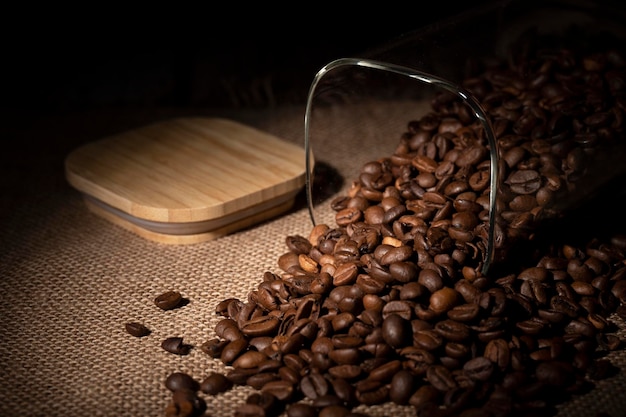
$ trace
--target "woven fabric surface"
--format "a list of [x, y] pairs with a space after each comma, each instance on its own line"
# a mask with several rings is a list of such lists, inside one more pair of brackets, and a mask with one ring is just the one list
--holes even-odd
[[[162, 416], [171, 395], [163, 383], [171, 372], [185, 372], [200, 380], [213, 371], [224, 372], [224, 365], [201, 351], [198, 346], [213, 336], [218, 318], [214, 311], [218, 302], [233, 297], [242, 299], [261, 282], [264, 271], [280, 272], [276, 261], [286, 250], [285, 237], [295, 234], [308, 235], [312, 226], [302, 195], [291, 211], [279, 217], [210, 242], [188, 245], [166, 245], [146, 240], [95, 215], [87, 209], [79, 193], [64, 183], [15, 205], [0, 226], [0, 395], [0, 416]], [[328, 163], [346, 176], [369, 157], [365, 152], [383, 156], [390, 152], [409, 120], [417, 116], [414, 108], [402, 103], [389, 103], [384, 106], [358, 106], [358, 128], [345, 129], [345, 115], [329, 111], [320, 113], [313, 122], [316, 161]], [[559, 416], [592, 417], [603, 411], [614, 417], [625, 416], [626, 352], [621, 350], [610, 354], [610, 360], [622, 370], [617, 375], [597, 383], [595, 389], [559, 407]], [[304, 108], [290, 107], [263, 111], [241, 119], [289, 141], [302, 144]], [[252, 389], [237, 387], [223, 394], [207, 397], [207, 416], [220, 417], [232, 416], [235, 408], [244, 402]], [[181, 308], [164, 312], [154, 305], [154, 297], [168, 290], [180, 291], [189, 302]], [[414, 409], [387, 404], [361, 409], [373, 416], [414, 416]], [[194, 346], [189, 355], [179, 356], [166, 352], [160, 345], [163, 339], [172, 336], [183, 337], [185, 342]], [[134, 338], [125, 331], [124, 324], [131, 321], [142, 322], [153, 332], [148, 337]], [[63, 161], [59, 159], [51, 164], [51, 175], [60, 175]], [[319, 219], [328, 219], [330, 211], [322, 202]], [[352, 138], [356, 131], [360, 139], [357, 145]]]

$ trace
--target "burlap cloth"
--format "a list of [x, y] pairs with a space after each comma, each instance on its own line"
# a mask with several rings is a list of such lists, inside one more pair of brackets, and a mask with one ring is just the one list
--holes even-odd
[[[196, 347], [214, 335], [216, 303], [231, 296], [243, 299], [256, 287], [265, 271], [279, 272], [276, 259], [286, 251], [285, 236], [295, 233], [307, 236], [312, 226], [302, 197], [293, 210], [280, 217], [210, 242], [179, 246], [160, 244], [143, 239], [89, 212], [80, 194], [64, 181], [63, 160], [68, 152], [81, 143], [150, 122], [184, 114], [177, 110], [68, 115], [7, 132], [25, 144], [4, 160], [3, 213], [0, 235], [0, 416], [162, 416], [171, 394], [164, 385], [165, 378], [174, 371], [186, 372], [200, 380], [212, 371], [224, 371], [224, 366]], [[331, 134], [318, 136], [315, 148], [317, 159], [338, 168], [363, 161], [364, 152], [382, 153], [381, 143], [393, 146], [413, 114], [404, 106], [391, 103], [384, 106], [360, 106], [359, 145], [355, 146], [354, 129], [343, 129], [342, 114], [322, 113], [312, 127]], [[596, 389], [561, 406], [559, 416], [593, 416], [602, 411], [614, 417], [626, 415], [626, 371], [617, 375], [596, 384]], [[229, 117], [259, 127], [286, 140], [303, 144], [303, 105], [265, 110], [225, 113]], [[251, 389], [240, 387], [214, 397], [206, 396], [208, 417], [232, 416], [236, 406], [244, 402]], [[154, 297], [167, 290], [179, 290], [190, 302], [180, 309], [165, 312], [154, 306]], [[162, 339], [177, 335], [195, 347], [188, 356], [177, 356], [161, 349]], [[415, 416], [413, 408], [385, 405], [363, 409], [373, 416]], [[133, 338], [124, 329], [125, 322], [140, 321], [153, 331], [147, 338]], [[626, 370], [626, 352], [622, 350], [609, 355], [613, 363]], [[38, 148], [30, 146], [26, 133], [39, 137]], [[217, 111], [193, 111], [193, 115], [219, 115]], [[381, 123], [396, 133], [381, 134]]]

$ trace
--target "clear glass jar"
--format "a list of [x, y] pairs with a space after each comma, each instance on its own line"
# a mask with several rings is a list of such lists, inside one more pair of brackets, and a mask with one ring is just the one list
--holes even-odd
[[[386, 226], [390, 235], [400, 236], [418, 247], [436, 253], [448, 250], [457, 256], [474, 257], [473, 268], [483, 274], [512, 260], [517, 251], [533, 240], [542, 224], [561, 217], [608, 188], [616, 195], [615, 185], [625, 173], [626, 142], [623, 120], [626, 107], [625, 19], [622, 5], [612, 2], [499, 1], [429, 26], [356, 57], [337, 59], [323, 67], [312, 82], [305, 117], [305, 143], [307, 159], [307, 193], [312, 222], [348, 225], [365, 219]], [[367, 208], [376, 205], [384, 210]], [[399, 200], [404, 209], [395, 206]]]

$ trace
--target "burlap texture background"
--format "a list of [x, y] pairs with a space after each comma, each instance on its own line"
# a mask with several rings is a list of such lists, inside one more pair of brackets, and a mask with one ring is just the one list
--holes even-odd
[[[79, 193], [64, 182], [63, 159], [67, 151], [80, 143], [113, 132], [179, 114], [175, 112], [157, 112], [133, 116], [129, 114], [81, 116], [31, 131], [58, 139], [62, 145], [45, 149], [9, 167], [5, 183], [5, 212], [0, 229], [0, 415], [33, 417], [66, 416], [162, 416], [170, 395], [163, 382], [171, 372], [183, 371], [200, 380], [211, 371], [224, 371], [223, 365], [196, 348], [212, 336], [218, 319], [214, 312], [216, 303], [230, 297], [243, 298], [259, 283], [265, 270], [279, 272], [276, 259], [286, 251], [285, 237], [293, 233], [307, 236], [312, 226], [303, 199], [286, 215], [211, 242], [181, 246], [163, 245], [143, 239], [88, 212]], [[325, 113], [312, 125], [317, 132], [326, 129], [329, 135], [320, 135], [314, 149], [318, 160], [339, 167], [358, 164], [367, 150], [381, 155], [385, 135], [381, 133], [381, 119], [396, 135], [388, 138], [393, 146], [409, 118], [415, 117], [402, 105], [390, 104], [383, 106], [361, 106], [358, 146], [349, 136], [355, 131], [341, 128], [345, 122], [341, 114]], [[609, 358], [623, 370], [616, 376], [598, 383], [595, 390], [560, 407], [559, 416], [591, 417], [605, 411], [613, 417], [625, 416], [626, 351], [612, 353]], [[303, 107], [293, 107], [233, 114], [229, 116], [297, 143], [303, 143]], [[207, 396], [207, 416], [222, 417], [232, 416], [236, 405], [243, 403], [251, 390], [240, 387], [214, 397]], [[167, 290], [179, 290], [190, 302], [180, 309], [164, 312], [153, 304], [154, 297]], [[179, 336], [195, 347], [187, 357], [167, 353], [159, 346], [164, 337]], [[414, 416], [413, 408], [387, 405], [363, 409], [373, 416]], [[140, 321], [152, 330], [151, 335], [140, 339], [130, 336], [123, 327], [127, 321]]]

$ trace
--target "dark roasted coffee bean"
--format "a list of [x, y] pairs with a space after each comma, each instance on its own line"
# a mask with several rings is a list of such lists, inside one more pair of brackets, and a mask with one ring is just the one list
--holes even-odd
[[392, 315], [396, 315], [402, 318], [407, 321], [413, 320], [414, 303], [409, 301], [401, 300], [393, 300], [395, 301], [390, 301], [385, 304], [382, 310], [382, 316], [383, 320]]
[[229, 381], [236, 385], [246, 385], [248, 378], [254, 374], [258, 373], [258, 370], [253, 368], [247, 369], [241, 369], [233, 368], [228, 371], [225, 375]]
[[245, 385], [249, 386], [257, 390], [260, 390], [266, 384], [272, 381], [276, 381], [281, 379], [278, 374], [269, 372], [260, 372], [262, 373], [251, 374], [246, 380]]
[[186, 355], [190, 353], [192, 346], [188, 344], [183, 343], [183, 337], [170, 337], [163, 340], [161, 344], [161, 347], [168, 352], [179, 355]]
[[463, 372], [473, 380], [486, 382], [491, 378], [494, 369], [492, 361], [485, 357], [478, 356], [468, 361], [463, 365]]
[[479, 314], [480, 310], [480, 306], [475, 303], [468, 303], [464, 304], [458, 305], [447, 311], [447, 316], [452, 320], [460, 322], [470, 322], [474, 320]]
[[338, 365], [330, 367], [328, 371], [332, 377], [336, 378], [340, 378], [350, 380], [354, 379], [360, 376], [362, 372], [360, 366], [356, 365], [348, 364], [343, 365]]
[[273, 395], [279, 400], [284, 402], [290, 400], [294, 392], [294, 386], [287, 381], [281, 380], [274, 380], [266, 383], [261, 389], [263, 393], [268, 393]]
[[264, 353], [253, 350], [248, 350], [243, 352], [232, 362], [232, 366], [236, 368], [242, 369], [257, 368], [266, 361], [268, 360], [268, 356]]
[[570, 363], [558, 361], [547, 361], [539, 363], [535, 371], [538, 380], [550, 386], [566, 387], [574, 382], [574, 371], [573, 367]]
[[146, 326], [140, 323], [136, 322], [130, 322], [125, 324], [125, 330], [131, 335], [135, 337], [143, 337], [149, 335], [151, 332]]
[[230, 365], [248, 348], [248, 343], [246, 339], [242, 338], [240, 339], [236, 339], [231, 341], [223, 347], [220, 356], [221, 361], [225, 364]]
[[402, 369], [402, 364], [400, 360], [389, 360], [384, 363], [380, 365], [369, 371], [368, 379], [375, 381], [384, 382], [390, 381], [393, 376]]
[[386, 343], [393, 347], [397, 347], [406, 346], [413, 337], [410, 321], [395, 313], [389, 315], [383, 320], [382, 327], [382, 334]]
[[216, 305], [215, 312], [220, 316], [226, 317], [230, 317], [230, 313], [229, 309], [232, 309], [231, 304], [240, 302], [235, 298], [228, 298], [223, 300]]
[[192, 391], [196, 391], [200, 388], [200, 384], [192, 377], [189, 374], [181, 372], [173, 372], [166, 378], [165, 383], [166, 388], [173, 392], [175, 391], [184, 389]]
[[199, 386], [199, 390], [206, 394], [215, 395], [225, 392], [230, 389], [234, 384], [223, 374], [215, 372], [211, 372], [210, 374], [203, 379]]
[[306, 238], [302, 236], [298, 235], [292, 235], [286, 237], [286, 244], [289, 250], [297, 254], [307, 254], [311, 251], [312, 246], [311, 242]]
[[168, 291], [161, 294], [155, 298], [154, 302], [156, 306], [163, 310], [171, 310], [176, 308], [182, 305], [183, 298], [180, 292], [176, 291]]
[[451, 371], [445, 367], [441, 365], [431, 365], [428, 369], [426, 373], [426, 377], [428, 381], [434, 387], [439, 391], [444, 392], [457, 387], [457, 384]]
[[242, 333], [238, 326], [237, 322], [233, 319], [229, 318], [224, 318], [218, 322], [214, 329], [217, 336], [223, 339], [230, 341], [242, 339], [243, 337]]
[[356, 400], [356, 391], [354, 385], [344, 379], [340, 378], [330, 378], [329, 380], [332, 390], [337, 398], [345, 404], [353, 404]]
[[434, 329], [437, 333], [445, 339], [452, 342], [462, 342], [470, 338], [471, 334], [471, 331], [469, 327], [461, 322], [449, 319], [445, 319], [436, 323]]
[[417, 381], [414, 375], [410, 371], [403, 369], [394, 374], [391, 380], [389, 394], [389, 399], [393, 402], [400, 405], [405, 405], [409, 403], [409, 400], [413, 394], [417, 385]]
[[329, 393], [329, 386], [328, 382], [325, 377], [321, 374], [317, 372], [313, 372], [308, 375], [303, 377], [300, 381], [300, 389], [305, 396], [313, 400], [321, 396], [323, 396]]
[[227, 340], [217, 338], [213, 338], [208, 340], [200, 345], [200, 350], [208, 355], [213, 358], [218, 358], [221, 356], [223, 348], [230, 342]]
[[355, 348], [341, 348], [339, 349], [334, 349], [329, 352], [328, 356], [331, 360], [337, 364], [356, 364], [360, 362], [361, 356], [359, 350]]
[[287, 417], [317, 417], [318, 415], [316, 408], [309, 404], [301, 402], [292, 404], [287, 407]]
[[241, 328], [241, 332], [245, 335], [251, 337], [256, 337], [272, 335], [276, 332], [280, 324], [280, 320], [276, 316], [270, 315], [262, 315], [250, 319], [242, 323]]

